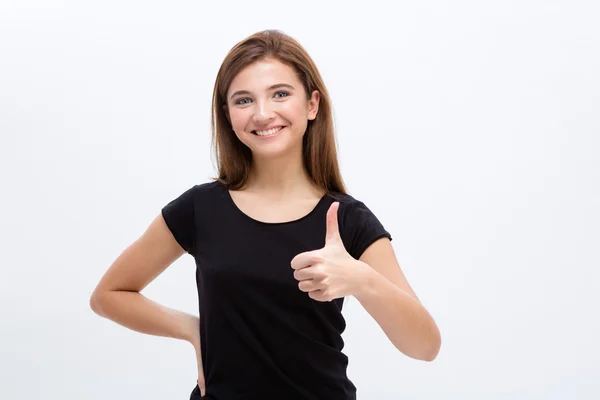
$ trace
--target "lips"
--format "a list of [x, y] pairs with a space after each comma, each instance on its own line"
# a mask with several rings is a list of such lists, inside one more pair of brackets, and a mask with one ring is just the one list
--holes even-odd
[[[263, 129], [250, 131], [255, 135], [263, 137], [270, 136], [274, 135], [286, 127], [284, 126], [274, 126], [274, 127]], [[258, 131], [259, 132], [261, 133], [259, 135]]]

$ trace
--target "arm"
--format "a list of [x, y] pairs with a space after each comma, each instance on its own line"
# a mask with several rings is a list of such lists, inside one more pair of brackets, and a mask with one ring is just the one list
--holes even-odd
[[199, 340], [199, 322], [198, 317], [165, 307], [143, 296], [140, 292], [145, 287], [185, 252], [176, 241], [166, 225], [162, 215], [158, 215], [141, 237], [129, 246], [113, 263], [98, 284], [90, 298], [90, 306], [95, 313], [130, 329], [147, 334], [175, 338], [185, 340], [193, 344]]
[[426, 361], [433, 361], [438, 354], [441, 344], [441, 338], [439, 330], [433, 319], [420, 302], [404, 276], [400, 268], [389, 239], [383, 238], [375, 242], [365, 250], [363, 254], [357, 262], [362, 264], [363, 275], [362, 280], [363, 284], [354, 295], [365, 309], [376, 321], [396, 348], [409, 357]]

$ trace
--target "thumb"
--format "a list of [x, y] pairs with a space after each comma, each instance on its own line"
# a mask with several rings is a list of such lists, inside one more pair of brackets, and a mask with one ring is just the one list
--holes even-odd
[[339, 234], [338, 216], [339, 202], [335, 202], [331, 204], [331, 205], [327, 213], [326, 220], [326, 232], [325, 245], [337, 241], [341, 240], [340, 233]]

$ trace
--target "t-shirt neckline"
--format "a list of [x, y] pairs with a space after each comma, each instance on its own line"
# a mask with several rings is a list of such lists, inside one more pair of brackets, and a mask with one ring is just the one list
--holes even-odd
[[294, 220], [277, 222], [269, 222], [258, 220], [252, 217], [251, 217], [239, 208], [233, 199], [228, 188], [224, 184], [220, 183], [220, 185], [223, 189], [225, 193], [227, 200], [234, 209], [245, 218], [253, 222], [261, 225], [270, 226], [286, 225], [298, 223], [308, 218], [315, 213], [316, 213], [328, 197], [328, 193], [324, 194], [313, 208], [313, 209], [303, 216]]

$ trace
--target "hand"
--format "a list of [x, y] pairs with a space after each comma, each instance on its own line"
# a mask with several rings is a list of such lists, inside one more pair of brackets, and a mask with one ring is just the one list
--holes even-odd
[[294, 270], [294, 276], [299, 282], [299, 289], [308, 293], [312, 299], [323, 302], [329, 301], [357, 293], [365, 275], [367, 265], [355, 259], [346, 251], [339, 232], [337, 213], [339, 208], [339, 202], [334, 202], [328, 210], [326, 218], [326, 233], [325, 246], [321, 249], [298, 254], [291, 260], [291, 265]]
[[201, 397], [205, 396], [206, 387], [205, 386], [205, 379], [203, 367], [201, 354], [200, 337], [199, 326], [200, 322], [198, 317], [194, 317], [192, 324], [191, 331], [192, 333], [190, 337], [189, 341], [193, 346], [196, 352], [198, 379], [197, 377], [198, 386], [201, 392]]

